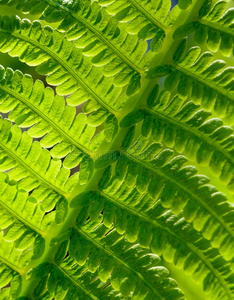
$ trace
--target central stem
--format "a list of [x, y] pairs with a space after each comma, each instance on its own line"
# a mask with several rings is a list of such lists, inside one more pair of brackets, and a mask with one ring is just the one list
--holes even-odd
[[[50, 247], [50, 243], [53, 237], [62, 234], [75, 224], [76, 218], [79, 212], [79, 209], [73, 209], [69, 208], [68, 215], [65, 222], [59, 225], [53, 224], [47, 233], [45, 238], [46, 240], [46, 248], [44, 254], [41, 258], [30, 263], [29, 264], [23, 275], [23, 289], [20, 296], [24, 296], [32, 295], [33, 291], [37, 284], [37, 280], [31, 281], [26, 281], [26, 274], [28, 270], [35, 267], [44, 262], [52, 262], [58, 246]], [[197, 18], [198, 12], [205, 0], [198, 0], [193, 2], [189, 10], [183, 11], [179, 14], [176, 22], [174, 24], [168, 31], [161, 51], [151, 60], [150, 68], [164, 64], [171, 64], [173, 56], [181, 41], [182, 40], [173, 40], [173, 32], [180, 26], [188, 22]], [[132, 111], [133, 111], [140, 106], [145, 106], [148, 98], [159, 78], [151, 80], [143, 78], [141, 91], [137, 94], [129, 98], [118, 118], [119, 123], [127, 115]], [[78, 184], [73, 191], [67, 198], [69, 204], [73, 198], [77, 195], [84, 192], [97, 189], [97, 184], [103, 173], [103, 169], [96, 169], [94, 172], [88, 184], [84, 185]], [[112, 150], [116, 150], [120, 149], [122, 141], [128, 129], [121, 128], [115, 138], [111, 143], [103, 142], [99, 149], [103, 153]]]

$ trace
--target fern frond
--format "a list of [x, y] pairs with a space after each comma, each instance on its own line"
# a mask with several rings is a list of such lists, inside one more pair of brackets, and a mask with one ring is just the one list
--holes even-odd
[[[69, 177], [70, 171], [61, 166], [62, 164], [60, 160], [51, 158], [49, 151], [41, 148], [39, 142], [32, 143], [32, 138], [25, 132], [22, 134], [20, 129], [16, 125], [12, 126], [11, 122], [5, 119], [0, 121], [1, 133], [0, 140], [0, 170], [8, 173], [10, 181], [17, 182], [19, 183], [19, 188], [32, 193], [28, 201], [26, 197], [22, 196], [13, 204], [17, 205], [18, 201], [23, 201], [22, 204], [26, 202], [32, 202], [29, 208], [32, 209], [30, 216], [36, 211], [37, 202], [42, 204], [39, 208], [43, 208], [37, 212], [39, 220], [43, 219], [44, 215], [52, 210], [56, 207], [56, 213], [49, 213], [44, 221], [44, 227], [48, 227], [55, 220], [57, 224], [63, 222], [67, 214], [68, 204], [67, 199], [63, 196], [71, 191], [76, 184], [78, 174], [75, 174]], [[34, 221], [37, 221], [36, 216]]]
[[117, 85], [122, 84], [123, 79], [120, 71], [124, 72], [125, 81], [124, 85], [129, 84], [127, 91], [129, 95], [136, 93], [140, 87], [141, 74], [146, 61], [148, 61], [144, 55], [147, 49], [147, 43], [142, 40], [139, 42], [137, 36], [130, 35], [125, 32], [123, 28], [120, 30], [116, 21], [111, 19], [109, 15], [104, 12], [99, 5], [95, 2], [91, 5], [90, 1], [75, 1], [71, 2], [44, 0], [42, 1], [34, 0], [23, 1], [1, 1], [0, 4], [17, 4], [17, 8], [32, 14], [43, 14], [42, 18], [49, 22], [55, 22], [62, 21], [58, 29], [61, 31], [66, 31], [66, 36], [68, 40], [76, 40], [76, 47], [82, 49], [83, 55], [92, 57], [92, 63], [96, 66], [101, 66], [106, 65], [104, 69], [107, 76], [117, 75], [114, 81]]
[[[0, 67], [0, 110], [5, 119], [0, 119], [0, 298], [4, 300], [71, 300], [75, 299], [164, 300], [187, 299], [165, 267], [181, 269], [201, 285], [209, 300], [232, 300], [234, 292], [233, 262], [234, 258], [234, 208], [229, 199], [210, 183], [224, 183], [223, 189], [230, 188], [229, 197], [234, 189], [233, 130], [233, 126], [234, 102], [234, 74], [231, 59], [221, 60], [222, 54], [229, 56], [233, 54], [233, 9], [227, 10], [227, 0], [179, 0], [174, 9], [170, 0], [0, 0], [0, 5], [12, 6], [23, 13], [38, 14], [43, 22], [4, 16], [0, 18], [0, 52], [6, 53], [33, 67], [56, 91], [39, 81], [34, 82], [30, 75]], [[204, 169], [201, 165], [209, 165], [218, 178], [210, 178], [197, 172]], [[41, 25], [56, 22], [58, 29]], [[179, 275], [175, 270], [174, 277], [179, 279]], [[161, 92], [158, 82], [164, 86]], [[203, 174], [211, 173], [208, 168]]]
[[[26, 225], [24, 223], [20, 222], [5, 210], [1, 204], [1, 220], [0, 227], [1, 233], [0, 246], [0, 259], [7, 264], [8, 262], [14, 267], [16, 271], [21, 270], [30, 262], [37, 250], [36, 248], [38, 243], [43, 241], [43, 237], [39, 234]], [[44, 252], [41, 251], [40, 255]], [[44, 250], [42, 248], [39, 250]]]
[[[94, 222], [89, 222], [78, 228], [70, 243], [72, 249], [77, 249], [76, 253], [70, 251], [75, 257], [79, 264], [86, 260], [89, 252], [88, 265], [89, 269], [93, 272], [98, 268], [98, 275], [101, 280], [105, 282], [110, 276], [110, 281], [113, 288], [121, 292], [124, 297], [146, 297], [156, 299], [160, 299], [164, 297], [169, 300], [173, 293], [173, 299], [178, 299], [183, 296], [178, 290], [174, 288], [172, 279], [166, 278], [169, 272], [164, 268], [159, 266], [160, 260], [158, 256], [149, 254], [147, 250], [143, 250], [138, 246], [125, 241], [124, 237], [120, 235], [114, 230], [111, 231], [101, 223], [102, 218]], [[86, 244], [85, 249], [79, 250], [81, 244]], [[157, 280], [157, 289], [154, 288], [156, 282]], [[74, 248], [74, 241], [76, 245]], [[147, 271], [151, 272], [147, 274]], [[168, 287], [166, 285], [168, 281]], [[99, 261], [100, 265], [98, 266]]]
[[[80, 299], [84, 300], [91, 299], [95, 300], [102, 299], [106, 299], [110, 300], [114, 298], [121, 300], [130, 298], [123, 298], [119, 292], [114, 290], [111, 286], [108, 280], [105, 284], [99, 280], [97, 276], [97, 272], [93, 274], [88, 270], [86, 265], [84, 266], [79, 266], [75, 260], [68, 256], [58, 265], [56, 261], [53, 265], [47, 264], [42, 264], [38, 266], [38, 267], [29, 279], [35, 279], [39, 280], [39, 281], [32, 296], [36, 299], [40, 300], [49, 299]], [[46, 273], [42, 271], [46, 266]]]
[[151, 137], [154, 142], [162, 142], [168, 147], [173, 148], [179, 153], [184, 153], [187, 158], [202, 165], [209, 165], [215, 176], [219, 176], [222, 182], [228, 186], [228, 188], [233, 190], [234, 177], [232, 172], [234, 165], [233, 155], [234, 147], [234, 137], [232, 128], [224, 125], [220, 119], [216, 118], [212, 118], [211, 112], [203, 110], [200, 105], [196, 105], [191, 101], [181, 99], [178, 95], [172, 97], [170, 93], [164, 90], [160, 91], [159, 85], [156, 85], [148, 99], [148, 106], [146, 109], [136, 110], [132, 112], [123, 119], [122, 123], [128, 121], [124, 126], [133, 126], [142, 119], [141, 128], [141, 134], [146, 138]]
[[[196, 168], [189, 166], [187, 167], [183, 165], [188, 160], [182, 156], [177, 156], [173, 157], [173, 151], [164, 148], [158, 155], [159, 148], [158, 144], [149, 145], [147, 150], [146, 143], [142, 145], [140, 139], [127, 150], [122, 152], [127, 159], [128, 170], [129, 174], [126, 180], [130, 179], [130, 184], [134, 183], [136, 179], [135, 173], [142, 168], [149, 171], [151, 179], [148, 188], [148, 192], [152, 199], [160, 199], [163, 205], [168, 208], [171, 208], [173, 212], [178, 213], [183, 207], [185, 211], [185, 217], [187, 221], [192, 222], [195, 229], [202, 232], [206, 237], [206, 225], [212, 222], [214, 231], [217, 228], [222, 229], [228, 242], [229, 246], [233, 246], [234, 233], [232, 220], [228, 221], [229, 217], [233, 215], [233, 208], [228, 204], [225, 196], [219, 193], [215, 187], [208, 185], [209, 180], [206, 176], [196, 175]], [[225, 208], [221, 216], [219, 210], [222, 206]], [[196, 203], [196, 209], [192, 208], [194, 203]], [[203, 211], [202, 222], [199, 222]], [[208, 234], [209, 238], [213, 237]], [[134, 165], [130, 162], [135, 162]], [[210, 202], [209, 206], [207, 202]]]
[[152, 39], [150, 44], [152, 52], [158, 53], [160, 50], [164, 41], [166, 33], [166, 27], [164, 23], [171, 6], [171, 1], [166, 0], [162, 1], [142, 1], [132, 0], [128, 1], [120, 0], [114, 1], [112, 0], [108, 1], [96, 0], [101, 5], [106, 6], [106, 10], [109, 15], [114, 16], [119, 22], [123, 23], [127, 23], [126, 31], [131, 34], [137, 34], [139, 39], [147, 40]]
[[[113, 78], [103, 76], [101, 68], [97, 68], [93, 66], [89, 58], [83, 56], [81, 50], [74, 47], [73, 43], [66, 40], [62, 34], [48, 26], [42, 28], [40, 22], [36, 21], [31, 24], [29, 20], [25, 19], [21, 21], [18, 17], [10, 19], [9, 17], [3, 17], [1, 23], [0, 29], [1, 35], [0, 52], [6, 52], [12, 56], [20, 57], [20, 60], [31, 66], [37, 66], [37, 73], [47, 76], [47, 82], [51, 85], [55, 85], [58, 95], [68, 95], [73, 94], [68, 101], [68, 103], [76, 106], [87, 100], [91, 101], [96, 110], [103, 106], [107, 118], [109, 111], [113, 113], [120, 108], [122, 104], [119, 98], [122, 88], [113, 86]], [[118, 82], [118, 87], [127, 84], [126, 80]], [[123, 103], [127, 95], [123, 96]]]
[[[9, 176], [1, 172], [0, 175], [0, 180], [1, 186], [0, 193], [1, 197], [0, 202], [1, 206], [11, 215], [20, 222], [32, 230], [43, 236], [45, 231], [49, 229], [50, 225], [55, 221], [58, 223], [62, 222], [66, 216], [67, 211], [66, 210], [67, 203], [66, 199], [65, 199], [49, 188], [42, 185], [34, 189], [31, 193], [31, 195], [25, 191], [21, 189], [19, 189], [19, 185], [16, 185], [14, 180], [9, 180]], [[42, 249], [43, 249], [45, 241], [44, 242], [42, 238], [37, 241], [37, 246]], [[56, 204], [56, 211], [53, 211], [55, 207]], [[19, 169], [18, 169], [18, 171], [24, 171]]]
[[74, 299], [75, 295], [76, 299], [95, 299], [93, 300], [102, 299], [109, 299], [113, 296], [116, 296], [118, 293], [111, 288], [107, 283], [103, 284], [98, 278], [97, 280], [97, 274], [93, 274], [87, 270], [87, 266], [79, 266], [76, 261], [68, 256], [68, 257], [58, 264], [56, 258], [53, 264], [48, 263], [43, 263], [39, 265], [28, 273], [28, 280], [37, 280], [39, 281], [35, 288], [32, 296], [36, 299]]
[[[1, 185], [0, 194], [1, 196], [0, 201], [0, 205], [11, 215], [20, 222], [21, 222], [31, 229], [31, 230], [43, 235], [43, 232], [45, 229], [42, 224], [42, 220], [44, 216], [45, 212], [43, 213], [42, 207], [38, 207], [40, 200], [43, 201], [43, 200], [39, 199], [38, 204], [33, 195], [29, 196], [27, 192], [23, 190], [18, 190], [18, 186], [9, 181], [9, 177], [5, 173], [1, 172], [0, 175], [0, 181]], [[33, 218], [34, 214], [37, 210], [37, 215]], [[48, 197], [48, 195], [45, 194], [45, 197]]]
[[13, 299], [17, 297], [20, 293], [22, 286], [22, 279], [19, 273], [10, 267], [1, 262], [0, 263], [0, 271], [1, 275], [0, 282], [0, 298], [3, 299]]
[[[184, 216], [187, 221], [192, 223], [195, 229], [202, 232], [202, 234], [212, 242], [215, 240], [214, 247], [220, 248], [221, 254], [233, 257], [234, 238], [233, 221], [232, 222], [233, 211], [233, 207], [229, 205], [224, 195], [218, 192], [216, 188], [208, 184], [209, 180], [206, 176], [198, 175], [195, 167], [183, 165], [188, 161], [184, 156], [173, 156], [173, 151], [169, 149], [165, 149], [161, 150], [162, 145], [155, 143], [151, 143], [146, 139], [138, 139], [130, 148], [122, 150], [116, 167], [116, 172], [121, 173], [120, 178], [120, 182], [116, 181], [117, 187], [124, 181], [126, 185], [132, 190], [136, 184], [136, 187], [143, 197], [145, 193], [148, 193], [150, 198], [149, 205], [152, 206], [158, 198], [164, 207], [171, 208], [173, 212], [178, 213], [184, 208]], [[214, 231], [210, 232], [208, 227], [211, 222]], [[217, 232], [219, 232], [219, 238], [217, 243], [217, 241]], [[222, 252], [225, 247], [226, 252]], [[103, 167], [97, 165], [95, 167]]]
[[[98, 115], [101, 120], [103, 116], [105, 122], [105, 116], [97, 111], [87, 117], [86, 113], [79, 113], [76, 117], [76, 107], [65, 104], [65, 100], [62, 96], [54, 95], [54, 91], [50, 88], [45, 88], [43, 83], [38, 80], [34, 84], [31, 75], [24, 75], [19, 71], [14, 72], [10, 69], [5, 70], [1, 67], [0, 93], [1, 91], [0, 110], [3, 113], [9, 113], [8, 118], [22, 128], [30, 127], [26, 133], [33, 138], [40, 138], [40, 144], [45, 148], [51, 148], [50, 153], [55, 159], [64, 158], [63, 166], [69, 169], [73, 168], [80, 164], [80, 183], [85, 184], [85, 176], [87, 181], [92, 174], [92, 157], [95, 151], [103, 140], [103, 131], [95, 135], [96, 128], [89, 125]], [[87, 165], [87, 161], [89, 161], [90, 169]], [[112, 132], [110, 139], [114, 136]], [[86, 176], [88, 172], [90, 176]]]
[[[48, 219], [44, 215], [38, 212], [37, 216], [33, 218], [35, 212], [37, 207], [36, 199], [32, 197], [28, 197], [28, 194], [24, 191], [19, 189], [14, 185], [7, 183], [7, 175], [0, 173], [0, 181], [1, 185], [0, 194], [0, 203], [1, 213], [0, 229], [1, 233], [0, 242], [0, 261], [2, 262], [15, 271], [21, 274], [30, 261], [35, 260], [41, 257], [45, 249], [44, 231], [48, 228], [49, 224]], [[0, 277], [1, 289], [5, 286], [1, 281], [6, 279], [3, 271]], [[12, 284], [15, 284], [13, 279]]]
[[[96, 192], [88, 192], [73, 199], [71, 203], [72, 207], [78, 207], [82, 209], [77, 219], [79, 223], [85, 222], [87, 217], [92, 221], [97, 220], [99, 212], [103, 211], [103, 222], [106, 227], [112, 228], [113, 224], [119, 234], [125, 233], [128, 240], [133, 242], [137, 239], [141, 246], [146, 248], [150, 247], [152, 252], [158, 255], [162, 255], [168, 261], [172, 262], [179, 267], [183, 267], [185, 271], [191, 274], [199, 281], [203, 281], [204, 290], [208, 291], [212, 289], [210, 279], [211, 277], [213, 282], [217, 289], [212, 296], [219, 298], [218, 293], [222, 296], [220, 299], [231, 299], [233, 285], [232, 280], [233, 276], [230, 267], [230, 263], [224, 261], [217, 250], [213, 249], [208, 241], [201, 237], [200, 233], [196, 232], [180, 215], [176, 216], [162, 206], [160, 201], [152, 201], [149, 196], [138, 192], [136, 188], [132, 189], [128, 187], [126, 181], [119, 180], [115, 175], [110, 181], [105, 188], [101, 188]], [[93, 204], [89, 207], [87, 203]], [[217, 265], [220, 261], [220, 267]]]
[[[226, 64], [224, 61], [220, 60], [213, 61], [213, 54], [209, 52], [205, 52], [200, 56], [201, 51], [200, 47], [191, 47], [184, 57], [174, 57], [174, 60], [171, 65], [165, 65], [149, 69], [147, 75], [149, 77], [155, 77], [163, 75], [167, 75], [164, 84], [165, 88], [171, 91], [175, 89], [177, 90], [179, 96], [183, 99], [189, 97], [196, 103], [201, 103], [201, 106], [207, 110], [213, 110], [215, 115], [221, 117], [230, 124], [233, 124], [234, 98], [233, 81], [234, 83], [234, 68], [230, 67], [224, 68]], [[179, 48], [178, 53], [182, 52]], [[183, 43], [181, 47], [185, 47]]]
[[[100, 214], [96, 221], [78, 222], [77, 226], [72, 231], [72, 235], [71, 239], [60, 237], [52, 239], [52, 244], [60, 244], [55, 259], [54, 265], [56, 266], [50, 274], [48, 281], [48, 291], [56, 297], [56, 284], [60, 281], [61, 275], [56, 269], [61, 271], [71, 282], [71, 287], [80, 286], [86, 289], [84, 280], [80, 275], [80, 270], [85, 271], [90, 278], [96, 278], [96, 281], [103, 287], [109, 287], [102, 290], [103, 294], [99, 295], [97, 290], [91, 292], [96, 299], [112, 299], [113, 296], [119, 294], [119, 299], [182, 299], [183, 295], [172, 278], [168, 278], [168, 270], [159, 265], [160, 259], [158, 256], [148, 253], [148, 250], [141, 249], [139, 245], [127, 242], [125, 238], [117, 233], [115, 230], [111, 230], [102, 224], [102, 217]], [[153, 288], [157, 282], [157, 289]], [[100, 279], [103, 283], [101, 284]]]
[[195, 22], [187, 24], [177, 29], [177, 31], [180, 31], [183, 36], [186, 36], [188, 32], [190, 33], [194, 32], [194, 38], [196, 42], [200, 45], [206, 45], [210, 51], [217, 52], [215, 51], [220, 50], [223, 55], [228, 56], [232, 54], [233, 50], [234, 33], [233, 29], [234, 13], [234, 9], [230, 8], [226, 10], [227, 5], [227, 1], [217, 1], [213, 6], [211, 1], [205, 1], [199, 13], [199, 18]]
[[40, 185], [41, 183], [53, 189], [62, 195], [71, 191], [73, 184], [77, 181], [77, 176], [68, 178], [70, 174], [69, 170], [62, 167], [61, 161], [57, 159], [52, 160], [49, 151], [42, 148], [38, 142], [33, 142], [32, 138], [25, 132], [23, 134], [18, 126], [14, 125], [7, 119], [0, 119], [0, 124], [1, 132], [0, 136], [1, 160], [1, 171], [11, 171], [8, 173], [11, 180], [21, 181], [20, 188], [30, 191]]

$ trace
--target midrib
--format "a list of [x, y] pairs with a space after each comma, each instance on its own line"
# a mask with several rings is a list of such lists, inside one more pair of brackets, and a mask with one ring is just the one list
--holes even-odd
[[[175, 41], [172, 36], [176, 28], [186, 23], [191, 18], [197, 15], [198, 12], [205, 0], [198, 0], [192, 4], [189, 10], [183, 11], [181, 13], [174, 24], [170, 29], [165, 39], [164, 44], [161, 50], [152, 60], [151, 67], [163, 64], [168, 64], [168, 61], [172, 61], [172, 57], [180, 42], [180, 40]], [[46, 242], [47, 246], [43, 256], [35, 262], [29, 264], [25, 272], [25, 274], [32, 268], [44, 262], [53, 261], [57, 248], [56, 246], [52, 247], [48, 246], [53, 237], [65, 232], [72, 226], [74, 226], [76, 218], [80, 210], [81, 209], [69, 209], [66, 221], [62, 224], [58, 225], [54, 224], [50, 229], [47, 234]], [[159, 78], [155, 80], [148, 80], [144, 78], [143, 79], [142, 87], [140, 92], [132, 97], [130, 97], [122, 111], [122, 118], [118, 117], [119, 121], [129, 114], [129, 112], [134, 111], [142, 102], [146, 102], [148, 98]], [[105, 170], [99, 169], [95, 170], [88, 184], [84, 186], [78, 185], [75, 187], [68, 200], [70, 201], [77, 195], [84, 192], [97, 189], [97, 184], [102, 175]], [[108, 145], [106, 143], [100, 146], [101, 152], [102, 153], [112, 150], [120, 149], [123, 136], [127, 133], [127, 129], [120, 129], [114, 140]], [[35, 281], [30, 282], [25, 280], [25, 277], [23, 280], [23, 289], [20, 296], [27, 296], [32, 293], [36, 285]], [[230, 295], [227, 290], [228, 298], [232, 300]], [[51, 4], [51, 1], [47, 0], [42, 0], [47, 2]]]

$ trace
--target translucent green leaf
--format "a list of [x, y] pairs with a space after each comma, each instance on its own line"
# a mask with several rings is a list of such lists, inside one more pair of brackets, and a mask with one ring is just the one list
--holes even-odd
[[71, 203], [71, 207], [80, 207], [87, 206], [94, 201], [94, 200], [96, 196], [94, 192], [90, 191], [91, 192], [85, 192], [78, 195], [76, 197], [72, 199]]
[[59, 198], [61, 199], [57, 202], [56, 207], [56, 211], [55, 222], [58, 224], [63, 223], [67, 215], [68, 211], [68, 203], [66, 199], [64, 198]]
[[121, 159], [121, 154], [117, 151], [110, 151], [106, 153], [98, 158], [95, 162], [94, 167], [97, 169], [101, 168], [105, 168], [109, 165], [112, 164], [119, 159]]
[[52, 269], [52, 265], [50, 263], [46, 262], [44, 263], [43, 263], [39, 265], [35, 268], [30, 270], [27, 274], [27, 278], [28, 280], [30, 279], [34, 279], [42, 277], [47, 276], [51, 269]]
[[151, 68], [147, 70], [146, 71], [146, 78], [151, 79], [158, 77], [164, 76], [169, 73], [169, 72], [171, 68], [171, 66], [167, 65], [161, 65], [163, 66], [158, 66]]
[[93, 162], [92, 158], [87, 155], [86, 155], [82, 158], [81, 162], [81, 166], [79, 176], [79, 181], [82, 185], [87, 183], [87, 182], [90, 178], [93, 172]]
[[144, 118], [144, 111], [141, 109], [137, 109], [139, 110], [136, 110], [132, 112], [125, 117], [121, 120], [120, 125], [122, 127], [129, 127], [138, 123]]
[[184, 10], [188, 8], [192, 3], [192, 0], [179, 0], [178, 3], [179, 7]]
[[33, 254], [32, 259], [34, 260], [39, 258], [43, 255], [45, 248], [45, 239], [42, 237], [38, 236], [35, 241], [33, 249]]
[[108, 141], [106, 142], [111, 142], [112, 140], [115, 136], [118, 130], [118, 121], [116, 117], [112, 115], [111, 115], [106, 119], [104, 132], [105, 138]]

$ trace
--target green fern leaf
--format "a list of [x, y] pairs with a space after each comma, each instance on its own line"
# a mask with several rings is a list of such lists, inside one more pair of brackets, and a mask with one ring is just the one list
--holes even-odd
[[[74, 299], [113, 300], [172, 300], [181, 299], [232, 300], [234, 292], [234, 226], [233, 193], [234, 189], [233, 132], [234, 99], [233, 44], [233, 10], [231, 1], [219, 0], [179, 0], [177, 5], [169, 0], [0, 0], [1, 9], [0, 24], [0, 52], [4, 53], [0, 58], [9, 56], [22, 61], [20, 67], [7, 65], [15, 60], [0, 61], [0, 88], [0, 300], [67, 300]], [[29, 20], [11, 15], [16, 13], [29, 15]], [[26, 75], [18, 69], [22, 66], [26, 68]]]
[[[228, 279], [224, 286], [222, 285], [223, 281], [216, 271], [216, 267], [211, 265], [207, 256], [211, 249], [208, 241], [201, 237], [201, 235], [192, 229], [181, 216], [175, 216], [170, 212], [163, 208], [160, 201], [152, 201], [146, 194], [142, 194], [135, 189], [130, 191], [125, 179], [121, 184], [117, 178], [113, 176], [113, 179], [107, 188], [99, 191], [103, 201], [95, 194], [90, 192], [88, 197], [93, 198], [93, 203], [89, 210], [88, 214], [93, 221], [97, 219], [97, 214], [93, 212], [103, 211], [103, 224], [111, 229], [114, 219], [115, 228], [120, 235], [126, 232], [127, 239], [134, 243], [137, 239], [142, 247], [146, 248], [150, 245], [151, 250], [158, 255], [162, 255], [168, 261], [172, 261], [177, 265], [184, 268], [187, 271], [194, 274], [198, 280], [202, 280], [200, 270], [209, 277], [213, 274], [218, 277], [214, 280], [216, 281], [220, 291], [230, 289]], [[213, 248], [212, 255], [214, 260], [220, 260], [221, 256]], [[203, 277], [205, 289], [212, 288]], [[222, 266], [226, 265], [228, 270], [229, 263], [223, 261]], [[80, 213], [82, 217], [86, 209], [85, 207]], [[79, 224], [82, 224], [81, 217], [79, 219]], [[208, 222], [205, 227], [208, 232]], [[231, 269], [227, 272], [231, 275]], [[217, 235], [217, 230], [213, 237]], [[193, 240], [193, 245], [189, 242]]]
[[202, 44], [206, 43], [209, 50], [216, 52], [219, 48], [223, 55], [228, 56], [232, 53], [233, 47], [233, 35], [234, 37], [232, 22], [233, 24], [233, 19], [234, 15], [233, 12], [233, 8], [227, 9], [227, 1], [219, 1], [212, 6], [210, 1], [210, 5], [205, 6], [200, 12], [200, 18], [198, 21], [194, 37], [197, 43]]
[[202, 109], [200, 105], [195, 105], [192, 101], [188, 102], [183, 100], [177, 96], [171, 97], [170, 93], [163, 90], [159, 93], [159, 85], [157, 85], [151, 94], [148, 100], [149, 105], [145, 112], [141, 111], [141, 118], [138, 117], [139, 113], [136, 111], [125, 117], [120, 125], [125, 127], [134, 125], [143, 119], [141, 130], [143, 136], [148, 138], [150, 136], [155, 142], [159, 142], [163, 141], [167, 147], [174, 147], [177, 152], [185, 154], [190, 160], [194, 160], [203, 165], [209, 165], [214, 173], [214, 174], [219, 175], [221, 180], [231, 189], [233, 188], [233, 167], [232, 154], [233, 148], [232, 144], [233, 136], [233, 129], [227, 126], [223, 126], [223, 122], [217, 118], [210, 118], [211, 113]]

